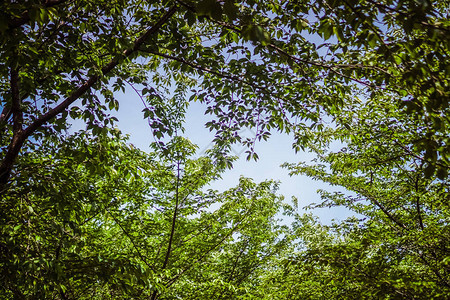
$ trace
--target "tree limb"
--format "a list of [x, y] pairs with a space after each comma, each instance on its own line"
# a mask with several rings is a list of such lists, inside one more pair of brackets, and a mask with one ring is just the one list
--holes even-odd
[[[27, 138], [43, 125], [65, 110], [74, 102], [96, 84], [100, 78], [111, 72], [123, 60], [116, 58], [110, 61], [107, 65], [102, 68], [101, 75], [93, 75], [83, 84], [76, 89], [73, 93], [58, 105], [38, 118], [11, 141], [8, 151], [0, 166], [0, 185], [7, 184], [13, 164], [23, 144]], [[149, 37], [157, 32], [177, 10], [177, 6], [174, 5], [163, 15], [157, 23], [150, 28], [140, 37], [134, 42], [133, 47], [126, 50], [122, 53], [122, 57], [126, 58], [139, 51], [139, 47], [143, 45]]]
[[122, 231], [128, 238], [133, 246], [139, 257], [150, 269], [154, 271], [154, 270], [153, 266], [149, 264], [148, 259], [145, 255], [143, 255], [138, 247], [129, 233], [123, 226], [119, 221], [111, 212], [106, 206], [105, 209], [116, 223], [120, 228]]
[[12, 99], [11, 112], [13, 116], [13, 129], [14, 135], [21, 134], [23, 123], [23, 113], [21, 107], [21, 102], [19, 86], [19, 79], [18, 70], [12, 67], [10, 70], [10, 77], [11, 97]]
[[[77, 89], [67, 98], [61, 103], [40, 117], [25, 130], [25, 134], [27, 137], [37, 129], [63, 111], [93, 86], [101, 78], [98, 74], [91, 77], [82, 85]], [[133, 47], [124, 51], [121, 55], [126, 58], [138, 51], [140, 46], [143, 45], [148, 38], [159, 30], [162, 26], [176, 11], [178, 7], [174, 6], [169, 9], [169, 10], [156, 24], [149, 29], [139, 38], [135, 41]], [[102, 68], [102, 76], [104, 76], [111, 72], [121, 61], [117, 58], [110, 61], [107, 65]]]
[[[173, 240], [175, 234], [175, 230], [178, 213], [179, 205], [179, 195], [180, 173], [180, 160], [178, 160], [177, 163], [177, 173], [175, 191], [175, 206], [172, 218], [171, 230], [166, 253], [162, 269], [163, 270], [165, 269], [169, 261], [169, 257], [170, 257]], [[151, 296], [151, 300], [155, 300], [158, 294], [158, 290], [155, 290]]]
[[392, 214], [374, 197], [370, 196], [369, 193], [362, 189], [360, 189], [356, 187], [352, 187], [353, 190], [361, 194], [362, 195], [378, 207], [388, 218], [389, 219], [398, 226], [403, 229], [407, 229], [407, 227], [401, 222]]
[[172, 285], [185, 273], [191, 269], [198, 263], [202, 261], [205, 258], [213, 251], [217, 248], [235, 232], [244, 221], [251, 213], [253, 208], [254, 202], [252, 202], [249, 208], [241, 218], [239, 219], [234, 227], [230, 229], [230, 231], [221, 238], [218, 243], [214, 244], [211, 248], [204, 252], [198, 259], [191, 263], [184, 269], [176, 275], [165, 284], [166, 288], [170, 287]]
[[[187, 65], [197, 70], [209, 73], [218, 77], [228, 79], [231, 81], [235, 81], [251, 87], [268, 95], [280, 101], [280, 106], [282, 102], [289, 102], [288, 100], [275, 94], [266, 88], [258, 85], [253, 82], [245, 80], [238, 76], [234, 76], [223, 72], [219, 72], [203, 66], [194, 63], [190, 61], [188, 61], [183, 58], [178, 57], [168, 54], [150, 50], [140, 50], [143, 52], [149, 53], [169, 59], [174, 60]], [[303, 109], [304, 109], [310, 113], [314, 113], [304, 105], [302, 105]]]

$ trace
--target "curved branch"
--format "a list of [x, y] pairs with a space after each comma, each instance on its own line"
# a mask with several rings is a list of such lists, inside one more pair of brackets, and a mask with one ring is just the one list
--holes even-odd
[[[107, 65], [102, 68], [102, 75], [95, 75], [91, 77], [60, 104], [41, 116], [24, 131], [27, 137], [33, 133], [38, 128], [62, 112], [87, 91], [102, 77], [109, 73], [122, 61], [116, 58], [110, 61]], [[153, 26], [149, 29], [139, 38], [135, 41], [133, 47], [124, 51], [122, 54], [124, 58], [130, 57], [134, 53], [138, 52], [140, 46], [142, 46], [149, 37], [158, 31], [167, 20], [176, 12], [177, 8], [176, 6], [172, 6], [166, 14]]]
[[[97, 83], [99, 79], [112, 71], [123, 59], [115, 58], [102, 68], [101, 75], [96, 75], [92, 76], [80, 86], [68, 97], [58, 105], [38, 118], [11, 141], [8, 151], [0, 166], [0, 185], [6, 184], [9, 178], [12, 167], [14, 162], [17, 157], [19, 152], [27, 138], [43, 125], [61, 113]], [[168, 20], [177, 10], [177, 6], [174, 5], [165, 13], [157, 23], [150, 28], [140, 37], [134, 42], [133, 46], [122, 53], [122, 58], [126, 58], [139, 51], [139, 47], [145, 43], [151, 35], [155, 34]]]

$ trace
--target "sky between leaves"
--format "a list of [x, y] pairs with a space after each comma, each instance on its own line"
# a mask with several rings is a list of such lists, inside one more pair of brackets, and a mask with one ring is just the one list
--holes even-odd
[[[291, 145], [294, 141], [293, 136], [272, 131], [269, 140], [257, 142], [255, 149], [260, 159], [247, 161], [244, 147], [240, 145], [234, 145], [232, 149], [232, 155], [236, 155], [240, 158], [233, 163], [233, 169], [225, 171], [221, 179], [211, 184], [210, 188], [222, 191], [237, 185], [240, 176], [252, 178], [256, 182], [272, 179], [280, 182], [280, 188], [279, 193], [285, 197], [285, 201], [291, 202], [291, 196], [298, 197], [299, 210], [312, 203], [320, 203], [320, 197], [316, 190], [323, 189], [329, 191], [345, 191], [339, 187], [333, 187], [323, 182], [315, 181], [303, 175], [289, 176], [289, 171], [280, 166], [284, 163], [309, 162], [314, 158], [314, 154], [306, 152], [295, 152]], [[135, 146], [145, 151], [150, 151], [149, 144], [155, 141], [151, 129], [143, 116], [142, 110], [144, 107], [138, 95], [130, 88], [123, 93], [117, 92], [116, 96], [120, 104], [119, 110], [110, 113], [118, 119], [117, 125], [122, 132], [130, 136], [129, 142]], [[186, 114], [185, 131], [182, 135], [198, 146], [198, 157], [211, 146], [214, 135], [205, 127], [205, 123], [211, 120], [211, 116], [204, 114], [206, 106], [196, 102], [191, 102]], [[343, 207], [334, 207], [330, 209], [326, 208], [303, 211], [310, 212], [319, 217], [320, 222], [324, 224], [331, 224], [333, 220], [340, 221], [355, 214]], [[324, 42], [320, 36], [310, 34], [305, 31], [301, 33], [310, 41], [319, 44]], [[84, 129], [84, 125], [77, 119], [73, 125], [73, 130]], [[249, 129], [245, 129], [241, 132], [242, 136], [253, 136], [254, 132]], [[331, 37], [328, 42], [336, 42], [337, 38]], [[322, 55], [326, 55], [324, 48], [319, 50]], [[312, 16], [309, 22], [313, 21]]]
[[[292, 149], [293, 137], [289, 135], [273, 132], [268, 141], [257, 142], [255, 149], [259, 157], [258, 161], [247, 161], [244, 147], [240, 145], [233, 145], [232, 154], [240, 157], [233, 163], [233, 169], [225, 171], [221, 179], [211, 184], [211, 188], [222, 191], [237, 185], [240, 176], [252, 178], [256, 182], [272, 179], [281, 182], [279, 193], [285, 197], [285, 201], [290, 202], [292, 196], [297, 197], [300, 209], [312, 203], [317, 203], [321, 200], [316, 190], [323, 189], [330, 191], [344, 191], [336, 187], [332, 187], [326, 183], [315, 181], [305, 176], [289, 176], [289, 171], [279, 166], [286, 162], [292, 163], [302, 161], [309, 162], [315, 156], [311, 153], [305, 152], [296, 152]], [[129, 142], [135, 146], [145, 151], [150, 151], [149, 145], [155, 141], [150, 128], [142, 113], [143, 105], [137, 94], [130, 89], [124, 93], [116, 95], [121, 104], [118, 111], [110, 112], [119, 120], [117, 124], [119, 129], [130, 137]], [[196, 102], [190, 104], [186, 116], [185, 131], [182, 135], [190, 140], [198, 146], [198, 157], [210, 147], [214, 135], [204, 126], [210, 117], [204, 114], [205, 106], [200, 103]], [[340, 221], [354, 214], [347, 209], [334, 207], [330, 209], [324, 208], [307, 211], [319, 217], [320, 221], [325, 224], [331, 224], [332, 220]], [[78, 120], [72, 123], [71, 132], [84, 129], [84, 124]], [[254, 134], [249, 128], [242, 135]]]

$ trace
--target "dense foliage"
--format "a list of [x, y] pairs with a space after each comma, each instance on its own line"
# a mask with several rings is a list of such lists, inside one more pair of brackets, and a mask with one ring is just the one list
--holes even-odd
[[282, 229], [273, 218], [281, 206], [280, 198], [274, 194], [276, 186], [273, 182], [255, 183], [243, 177], [238, 186], [222, 193], [201, 189], [218, 175], [219, 170], [205, 157], [190, 159], [194, 147], [180, 137], [171, 142], [164, 156], [149, 155], [123, 143], [118, 135], [95, 138], [82, 134], [47, 143], [43, 149], [21, 158], [18, 165], [18, 174], [12, 178], [12, 188], [3, 195], [1, 203], [2, 230], [0, 244], [2, 256], [0, 274], [2, 285], [0, 295], [2, 299], [95, 299], [189, 298], [208, 298], [219, 294], [223, 298], [244, 293], [246, 285], [252, 284], [252, 273], [283, 248]]
[[[315, 148], [318, 156], [316, 165], [294, 164], [288, 165], [293, 174], [304, 174], [343, 188], [353, 193], [333, 193], [322, 191], [323, 202], [313, 206], [318, 207], [344, 206], [355, 212], [358, 217], [336, 225], [330, 231], [327, 243], [320, 242], [293, 258], [288, 269], [297, 276], [304, 273], [319, 277], [312, 281], [321, 282], [320, 290], [336, 299], [345, 295], [349, 298], [386, 299], [446, 299], [450, 291], [450, 192], [449, 164], [439, 164], [437, 175], [429, 171], [431, 163], [424, 152], [417, 152], [414, 142], [427, 132], [417, 124], [415, 117], [402, 114], [395, 105], [384, 101], [380, 103], [364, 103], [342, 115], [341, 127], [330, 129], [327, 133], [331, 139], [339, 140], [345, 145], [338, 151]], [[312, 270], [304, 267], [301, 262], [314, 266]]]
[[[362, 90], [369, 99], [381, 93], [397, 102], [403, 101], [407, 109], [429, 128], [427, 138], [416, 145], [429, 152], [430, 157], [448, 160], [448, 138], [444, 133], [448, 125], [449, 31], [447, 1], [285, 1], [220, 1], [212, 0], [190, 1], [102, 1], [29, 0], [21, 2], [1, 2], [0, 90], [3, 109], [0, 119], [2, 129], [2, 148], [5, 152], [0, 168], [2, 183], [6, 182], [21, 148], [51, 129], [58, 131], [66, 127], [68, 115], [85, 120], [96, 134], [113, 121], [107, 114], [106, 108], [115, 109], [119, 104], [113, 92], [129, 87], [134, 88], [142, 97], [145, 105], [144, 116], [149, 119], [157, 137], [170, 132], [171, 106], [166, 103], [175, 96], [180, 107], [187, 97], [177, 97], [190, 90], [194, 93], [189, 100], [197, 99], [208, 104], [208, 112], [217, 117], [207, 125], [217, 133], [217, 142], [241, 142], [251, 147], [256, 140], [268, 138], [271, 128], [297, 133], [297, 148], [303, 148], [311, 126], [321, 128], [321, 114], [339, 115], [340, 109]], [[256, 138], [248, 140], [235, 134], [238, 129], [246, 126], [256, 128]]]
[[[316, 1], [150, 0], [27, 0], [0, 2], [0, 160], [0, 261], [1, 297], [7, 299], [174, 299], [244, 298], [267, 299], [445, 299], [450, 292], [449, 170], [450, 166], [449, 119], [450, 38], [449, 2], [424, 0], [320, 0]], [[301, 174], [345, 188], [348, 193], [322, 192], [323, 200], [317, 207], [346, 206], [357, 217], [329, 226], [320, 225], [313, 217], [300, 215], [277, 195], [274, 182], [255, 183], [243, 178], [238, 186], [223, 193], [207, 190], [207, 186], [232, 164], [226, 151], [232, 142], [247, 145], [249, 158], [257, 158], [252, 145], [269, 137], [272, 130], [294, 133], [296, 150], [307, 149], [317, 154], [316, 164], [289, 164], [292, 174]], [[144, 153], [128, 144], [114, 127], [115, 120], [108, 112], [121, 106], [115, 94], [126, 89], [136, 93], [143, 100], [143, 118], [147, 118], [156, 141], [153, 153]], [[216, 148], [207, 156], [194, 160], [195, 145], [180, 137], [185, 110], [191, 101], [201, 101], [212, 116], [206, 126], [215, 132]], [[86, 131], [66, 137], [71, 117], [87, 123]], [[295, 220], [290, 226], [281, 226], [274, 217], [282, 212]], [[238, 135], [240, 127], [254, 128], [257, 136], [249, 138]], [[343, 147], [331, 152], [337, 142]]]

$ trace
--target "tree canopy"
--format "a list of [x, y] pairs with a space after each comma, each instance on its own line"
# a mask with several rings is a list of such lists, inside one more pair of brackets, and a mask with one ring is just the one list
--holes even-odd
[[[113, 121], [107, 114], [107, 109], [117, 108], [114, 91], [132, 87], [139, 92], [147, 106], [143, 115], [149, 118], [156, 136], [170, 133], [168, 99], [176, 97], [178, 102], [189, 102], [183, 95], [190, 92], [189, 101], [197, 99], [209, 105], [207, 112], [216, 116], [208, 125], [217, 135], [217, 141], [242, 142], [251, 148], [254, 140], [243, 140], [235, 134], [237, 129], [246, 126], [257, 128], [256, 140], [266, 139], [273, 128], [297, 133], [297, 147], [302, 148], [308, 138], [309, 127], [321, 126], [323, 113], [338, 117], [344, 104], [360, 99], [365, 101], [382, 94], [412, 113], [429, 129], [426, 139], [416, 143], [420, 150], [426, 150], [435, 165], [438, 157], [448, 161], [448, 140], [444, 130], [448, 124], [449, 33], [447, 1], [238, 1], [91, 1], [37, 1], [3, 2], [1, 6], [1, 89], [3, 110], [0, 121], [4, 132], [2, 136], [4, 153], [1, 168], [2, 181], [6, 182], [19, 151], [47, 131], [65, 129], [68, 115], [85, 120], [96, 133]], [[177, 93], [166, 89], [171, 83]]]
[[[449, 2], [424, 0], [320, 0], [316, 1], [150, 0], [31, 0], [0, 2], [0, 143], [1, 297], [8, 299], [139, 299], [208, 298], [303, 299], [344, 298], [359, 299], [445, 299], [450, 292], [449, 217], [450, 121], [449, 117], [450, 39]], [[301, 174], [345, 188], [343, 193], [322, 192], [323, 202], [316, 207], [344, 206], [356, 213], [356, 217], [326, 227], [307, 215], [301, 215], [275, 192], [277, 184], [269, 181], [257, 184], [243, 177], [236, 187], [222, 193], [206, 189], [232, 162], [227, 151], [233, 142], [248, 146], [248, 158], [258, 158], [253, 144], [267, 139], [274, 130], [295, 134], [294, 149], [313, 151], [317, 156], [315, 164], [295, 163], [286, 165], [294, 175]], [[127, 103], [117, 100], [117, 93], [126, 90], [137, 94], [143, 105], [143, 113], [156, 140], [151, 153], [145, 153], [126, 143], [109, 112]], [[211, 120], [205, 125], [215, 133], [215, 146], [208, 155], [194, 160], [195, 146], [180, 135], [187, 106], [195, 100], [204, 103]], [[69, 136], [66, 132], [73, 118], [86, 123], [86, 130]], [[276, 218], [281, 212], [295, 220], [291, 225], [280, 225]], [[250, 138], [238, 135], [241, 127], [253, 128], [257, 135]], [[343, 147], [332, 152], [330, 144], [336, 141]]]
[[[20, 159], [18, 165], [18, 174], [12, 178], [12, 188], [2, 195], [1, 210], [2, 233], [0, 243], [2, 256], [0, 277], [2, 282], [0, 294], [3, 299], [110, 299], [208, 298], [218, 295], [223, 298], [243, 294], [243, 287], [253, 282], [252, 273], [262, 267], [264, 262], [278, 253], [285, 243], [281, 235], [285, 230], [275, 222], [275, 215], [281, 207], [281, 198], [275, 194], [277, 186], [274, 182], [253, 183], [250, 179], [242, 178], [238, 186], [222, 193], [201, 189], [221, 172], [208, 157], [189, 158], [195, 148], [186, 140], [179, 138], [172, 140], [163, 155], [149, 155], [124, 143], [119, 135], [97, 138], [81, 133], [64, 139], [48, 142], [46, 147]], [[212, 205], [220, 205], [218, 209], [211, 209]]]

